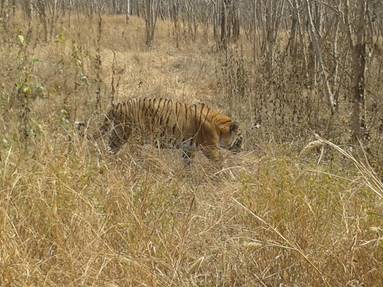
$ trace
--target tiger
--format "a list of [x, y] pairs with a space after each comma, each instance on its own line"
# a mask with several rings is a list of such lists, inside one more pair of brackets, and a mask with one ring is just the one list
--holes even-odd
[[107, 149], [109, 153], [116, 154], [127, 141], [132, 133], [138, 133], [137, 136], [141, 135], [152, 144], [162, 148], [177, 148], [182, 150], [182, 156], [185, 162], [189, 165], [194, 157], [196, 151], [201, 150], [204, 155], [210, 160], [217, 163], [222, 163], [223, 157], [220, 148], [224, 148], [234, 153], [241, 151], [243, 143], [243, 138], [239, 123], [233, 120], [228, 116], [213, 110], [203, 103], [192, 104], [188, 104], [164, 98], [137, 98], [119, 102], [112, 103], [105, 116], [104, 121], [100, 128], [89, 138], [95, 140], [108, 134], [107, 142]]

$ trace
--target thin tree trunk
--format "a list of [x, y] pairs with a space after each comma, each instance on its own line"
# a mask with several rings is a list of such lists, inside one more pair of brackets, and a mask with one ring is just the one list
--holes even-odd
[[305, 73], [306, 80], [308, 77], [308, 59], [307, 53], [305, 49], [305, 44], [303, 30], [303, 23], [301, 17], [300, 11], [300, 7], [297, 0], [293, 0], [293, 4], [296, 10], [297, 16], [298, 26], [298, 30], [300, 42], [301, 53], [303, 57], [303, 66]]
[[160, 6], [158, 2], [160, 0], [146, 0], [145, 3], [145, 18], [146, 38], [146, 43], [147, 47], [152, 47], [153, 43], [155, 30], [158, 14], [159, 8]]
[[360, 139], [367, 134], [367, 131], [365, 115], [365, 82], [366, 60], [366, 42], [365, 40], [367, 8], [367, 0], [358, 0], [358, 14], [356, 36], [356, 42], [353, 47], [353, 67], [352, 71], [353, 80], [352, 78], [353, 100], [352, 127], [354, 140]]
[[306, 1], [308, 18], [309, 22], [309, 30], [312, 44], [314, 48], [315, 53], [318, 60], [319, 67], [321, 75], [325, 88], [325, 92], [327, 96], [331, 113], [332, 114], [334, 114], [335, 110], [335, 102], [333, 94], [331, 90], [330, 85], [327, 78], [327, 74], [324, 68], [324, 64], [323, 60], [322, 55], [320, 44], [318, 40], [318, 37], [316, 33], [315, 28], [312, 17], [309, 1], [307, 0]]

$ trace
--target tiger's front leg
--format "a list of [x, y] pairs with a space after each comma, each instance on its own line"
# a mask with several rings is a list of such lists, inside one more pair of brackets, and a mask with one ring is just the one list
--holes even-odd
[[195, 146], [194, 148], [191, 144], [187, 144], [182, 146], [182, 157], [184, 161], [187, 166], [190, 166], [195, 156]]
[[184, 150], [183, 148], [182, 153], [182, 157], [186, 165], [189, 166], [191, 165], [193, 158], [194, 160], [195, 155], [195, 151], [191, 150]]
[[123, 125], [124, 124], [116, 124], [118, 125], [114, 125], [108, 139], [108, 144], [107, 148], [109, 153], [114, 154], [116, 154], [127, 141], [129, 137], [131, 132], [131, 128]]
[[223, 158], [223, 157], [220, 150], [218, 146], [212, 145], [208, 146], [202, 146], [201, 149], [203, 153], [207, 158], [215, 163], [220, 167], [222, 166]]

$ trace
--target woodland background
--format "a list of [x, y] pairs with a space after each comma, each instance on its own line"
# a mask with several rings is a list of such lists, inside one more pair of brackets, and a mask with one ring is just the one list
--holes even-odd
[[[378, 0], [168, 0], [0, 0], [0, 286], [338, 286], [380, 286], [383, 282], [383, 148], [383, 3]], [[225, 154], [224, 170], [212, 172], [209, 162], [200, 154], [190, 169], [185, 170], [178, 151], [162, 151], [130, 142], [117, 156], [107, 156], [102, 143], [96, 146], [79, 136], [75, 126], [76, 120], [86, 121], [91, 131], [97, 126], [110, 101], [144, 96], [172, 98], [189, 103], [204, 102], [241, 122], [246, 141], [244, 151], [237, 155]]]

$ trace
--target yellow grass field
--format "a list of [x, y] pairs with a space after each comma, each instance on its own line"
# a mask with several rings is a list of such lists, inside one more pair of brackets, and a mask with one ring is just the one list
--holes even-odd
[[[280, 144], [272, 141], [256, 144], [259, 131], [251, 127], [251, 120], [237, 110], [230, 110], [220, 95], [217, 86], [217, 59], [211, 38], [199, 38], [194, 42], [182, 37], [179, 49], [174, 46], [171, 25], [159, 20], [153, 49], [146, 49], [144, 41], [144, 21], [133, 16], [126, 25], [124, 17], [104, 16], [100, 46], [101, 66], [101, 113], [95, 113], [95, 93], [97, 85], [95, 67], [97, 23], [90, 24], [88, 19], [74, 19], [71, 28], [65, 25], [48, 43], [39, 42], [37, 32], [27, 42], [27, 27], [20, 17], [13, 31], [2, 31], [3, 44], [0, 48], [0, 286], [234, 286], [383, 286], [383, 217], [382, 184], [369, 166], [361, 167], [362, 157], [355, 162], [329, 145], [324, 145], [325, 154], [321, 159], [315, 148], [301, 153], [302, 147], [294, 144]], [[91, 130], [99, 123], [111, 96], [112, 80], [116, 99], [146, 96], [171, 98], [190, 103], [203, 101], [216, 109], [241, 119], [248, 138], [244, 151], [236, 155], [225, 151], [224, 170], [217, 171], [211, 168], [211, 164], [200, 152], [190, 168], [184, 167], [179, 150], [162, 151], [150, 146], [127, 145], [115, 156], [108, 155], [101, 143], [97, 146], [78, 136], [74, 126], [76, 120], [89, 121]], [[248, 53], [245, 43], [243, 53]]]

